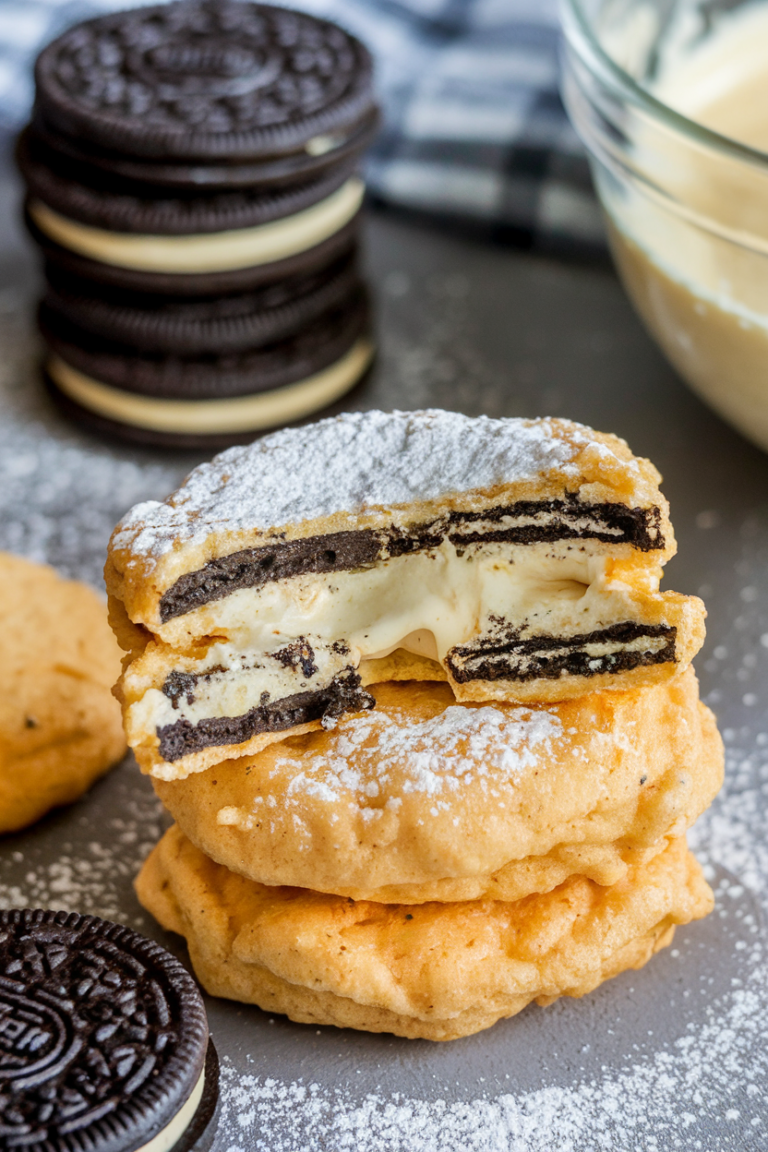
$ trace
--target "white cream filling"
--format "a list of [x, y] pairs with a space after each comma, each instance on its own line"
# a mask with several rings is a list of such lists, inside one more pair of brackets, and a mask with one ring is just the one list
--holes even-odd
[[205, 1069], [203, 1069], [197, 1083], [190, 1096], [171, 1122], [159, 1133], [147, 1143], [139, 1148], [136, 1152], [169, 1152], [179, 1140], [192, 1121], [202, 1099], [205, 1082]]
[[301, 575], [239, 590], [168, 623], [168, 638], [182, 630], [189, 636], [225, 636], [239, 651], [268, 652], [300, 636], [312, 636], [329, 643], [342, 638], [363, 657], [379, 657], [399, 648], [404, 637], [425, 630], [433, 634], [437, 658], [442, 660], [450, 649], [488, 630], [488, 621], [494, 615], [512, 624], [548, 634], [580, 632], [599, 626], [608, 612], [607, 624], [623, 618], [618, 589], [605, 579], [606, 552], [588, 552], [581, 540], [525, 545], [496, 542], [454, 545], [447, 537], [438, 547], [385, 560], [365, 569]]
[[30, 201], [29, 213], [38, 228], [61, 246], [102, 263], [150, 272], [175, 274], [231, 271], [278, 261], [313, 248], [343, 228], [360, 209], [365, 186], [360, 178], [352, 177], [326, 199], [293, 215], [253, 227], [202, 234], [172, 235], [147, 235], [113, 232], [89, 226], [65, 217], [38, 200]]
[[[637, 615], [625, 585], [606, 579], [607, 556], [588, 553], [580, 542], [542, 545], [479, 544], [456, 547], [446, 538], [438, 548], [387, 560], [365, 570], [304, 575], [237, 592], [204, 606], [183, 618], [197, 634], [222, 636], [199, 661], [180, 657], [175, 667], [182, 672], [204, 673], [215, 668], [208, 680], [199, 680], [191, 691], [192, 701], [181, 695], [174, 704], [160, 689], [134, 682], [133, 689], [148, 688], [127, 713], [129, 740], [185, 718], [193, 724], [206, 717], [239, 716], [261, 703], [264, 691], [272, 702], [294, 693], [326, 687], [339, 670], [381, 657], [399, 648], [441, 661], [456, 646], [499, 633], [499, 622], [520, 629], [523, 639], [534, 639], [536, 635], [569, 637], [627, 621]], [[301, 637], [312, 646], [317, 672], [308, 677], [300, 666], [287, 668], [272, 654]], [[610, 640], [585, 646], [593, 658], [623, 650], [659, 651], [665, 640], [639, 638], [627, 644]], [[343, 639], [349, 653], [332, 653], [331, 645]]]
[[317, 136], [309, 140], [305, 146], [305, 151], [310, 155], [315, 157], [324, 155], [343, 144], [350, 137], [346, 136], [325, 134]]
[[340, 360], [312, 376], [296, 383], [253, 395], [213, 400], [166, 400], [130, 393], [99, 382], [73, 368], [56, 355], [50, 356], [46, 364], [47, 371], [59, 389], [78, 404], [106, 418], [136, 427], [171, 433], [227, 434], [269, 428], [304, 417], [332, 403], [350, 389], [364, 373], [373, 358], [374, 348], [368, 337], [361, 337]]

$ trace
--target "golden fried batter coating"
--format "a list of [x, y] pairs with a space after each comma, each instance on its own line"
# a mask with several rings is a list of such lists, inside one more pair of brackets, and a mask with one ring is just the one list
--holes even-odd
[[532, 1000], [544, 1005], [563, 995], [579, 997], [625, 969], [639, 967], [672, 937], [673, 927], [708, 914], [713, 897], [683, 839], [674, 840], [648, 864], [632, 867], [621, 882], [606, 888], [582, 877], [573, 877], [553, 891], [516, 902], [472, 901], [449, 904], [398, 905], [349, 900], [295, 888], [265, 887], [236, 875], [207, 858], [174, 826], [150, 855], [136, 883], [140, 901], [165, 927], [186, 936], [196, 974], [210, 994], [251, 1003], [299, 1021], [443, 1040], [471, 1034], [517, 1013]]

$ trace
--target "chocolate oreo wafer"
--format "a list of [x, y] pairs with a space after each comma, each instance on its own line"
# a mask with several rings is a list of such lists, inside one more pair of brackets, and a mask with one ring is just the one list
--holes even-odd
[[39, 321], [50, 350], [46, 363], [47, 383], [58, 403], [69, 415], [105, 434], [163, 446], [214, 447], [249, 438], [260, 430], [305, 417], [335, 402], [358, 382], [371, 364], [373, 351], [366, 294], [358, 285], [342, 302], [288, 338], [246, 351], [188, 356], [145, 352], [95, 337], [43, 303]]
[[208, 1030], [201, 994], [187, 971], [165, 949], [122, 926], [87, 916], [57, 912], [14, 910], [0, 913], [0, 1130], [2, 1146], [36, 1152], [136, 1152], [155, 1148], [174, 1152], [204, 1152], [213, 1141], [218, 1090], [218, 1063]]
[[182, 0], [176, 3], [103, 17], [74, 27], [43, 51], [36, 66], [37, 96], [34, 120], [22, 138], [17, 156], [29, 190], [28, 213], [35, 235], [43, 236], [50, 258], [77, 262], [76, 270], [95, 279], [132, 288], [183, 293], [205, 291], [200, 274], [215, 274], [222, 292], [290, 274], [303, 253], [316, 268], [358, 214], [363, 188], [354, 168], [375, 130], [377, 115], [372, 93], [370, 58], [364, 46], [340, 28], [311, 16], [259, 4], [217, 0]]
[[307, 276], [298, 276], [245, 293], [224, 296], [214, 295], [191, 299], [128, 293], [95, 286], [87, 281], [65, 276], [53, 268], [47, 269], [48, 286], [44, 299], [46, 309], [93, 335], [141, 350], [183, 355], [247, 351], [290, 336], [345, 300], [360, 285], [355, 259], [352, 254], [323, 271]]

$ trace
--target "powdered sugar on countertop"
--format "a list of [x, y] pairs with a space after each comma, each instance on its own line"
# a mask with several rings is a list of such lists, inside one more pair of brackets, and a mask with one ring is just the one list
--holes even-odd
[[[764, 978], [764, 950], [752, 904], [744, 901], [744, 890], [724, 876], [716, 885], [717, 910], [707, 922], [708, 936], [697, 944], [689, 939], [659, 956], [642, 974], [627, 974], [575, 1004], [564, 1000], [546, 1010], [531, 1006], [523, 1015], [478, 1037], [446, 1046], [393, 1041], [391, 1054], [376, 1038], [369, 1038], [372, 1071], [346, 1056], [333, 1029], [307, 1030], [305, 1046], [317, 1045], [305, 1076], [298, 1062], [294, 1079], [277, 1077], [255, 1049], [250, 1059], [251, 1071], [224, 1064], [222, 1082], [223, 1116], [218, 1148], [223, 1152], [539, 1152], [724, 1152], [728, 1149], [756, 1152], [768, 1145], [764, 1087], [768, 1066], [765, 1020], [768, 999]], [[678, 1019], [678, 1029], [658, 1036], [671, 1012]], [[336, 1085], [324, 1082], [325, 1069], [337, 1063]], [[665, 983], [652, 984], [662, 964], [668, 969]], [[730, 948], [735, 960], [724, 969], [721, 952]], [[552, 1066], [544, 1066], [548, 1049]]]
[[140, 450], [104, 444], [56, 420], [38, 380], [39, 349], [31, 333], [31, 308], [23, 309], [21, 300], [17, 308], [0, 317], [0, 430], [0, 548], [55, 566], [62, 575], [83, 580], [103, 590], [103, 570], [108, 540], [117, 520], [135, 503], [153, 495], [164, 495], [178, 483], [190, 466], [181, 458], [166, 462]]
[[135, 507], [122, 522], [118, 546], [130, 545], [135, 555], [160, 556], [171, 549], [175, 540], [195, 543], [217, 528], [236, 531], [258, 528], [267, 529], [342, 512], [357, 513], [367, 506], [387, 506], [437, 498], [449, 493], [490, 487], [501, 483], [533, 479], [553, 468], [565, 468], [591, 437], [585, 428], [583, 438], [573, 432], [571, 442], [553, 434], [551, 422], [467, 416], [434, 409], [420, 412], [379, 412], [349, 413], [302, 428], [282, 430], [245, 447], [231, 448], [195, 470], [169, 503], [146, 502]]
[[[328, 752], [304, 760], [282, 757], [276, 760], [275, 770], [296, 772], [288, 788], [288, 795], [304, 793], [332, 803], [356, 794], [364, 812], [376, 813], [380, 810], [366, 808], [364, 800], [387, 795], [389, 805], [400, 805], [403, 794], [418, 793], [434, 798], [452, 794], [476, 778], [493, 775], [508, 783], [539, 763], [537, 753], [562, 735], [562, 725], [558, 717], [543, 710], [512, 709], [504, 712], [496, 708], [451, 706], [439, 715], [420, 722], [410, 721], [406, 712], [378, 710], [343, 721], [329, 739]], [[390, 786], [393, 769], [403, 778], [399, 790]]]
[[[0, 908], [36, 907], [92, 914], [147, 930], [147, 920], [133, 897], [132, 885], [140, 866], [161, 835], [167, 820], [147, 781], [141, 778], [130, 755], [75, 806], [54, 814], [23, 835], [4, 838], [5, 851], [0, 854]], [[99, 805], [99, 817], [94, 819], [93, 802]]]

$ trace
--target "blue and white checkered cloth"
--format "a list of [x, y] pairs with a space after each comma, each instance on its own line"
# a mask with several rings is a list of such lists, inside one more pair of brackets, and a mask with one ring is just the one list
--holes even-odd
[[[374, 198], [409, 209], [481, 225], [488, 234], [537, 246], [601, 246], [602, 226], [582, 148], [566, 117], [558, 93], [558, 47], [557, 0], [281, 0], [285, 3], [335, 20], [363, 39], [376, 57], [378, 87], [384, 110], [384, 126], [368, 160], [367, 179]], [[33, 98], [32, 64], [39, 49], [71, 24], [88, 17], [136, 4], [134, 0], [0, 0], [0, 132], [10, 137], [26, 119]]]

